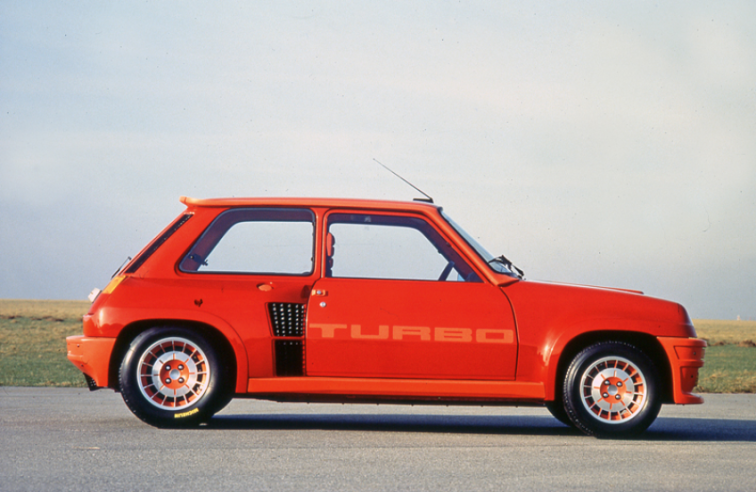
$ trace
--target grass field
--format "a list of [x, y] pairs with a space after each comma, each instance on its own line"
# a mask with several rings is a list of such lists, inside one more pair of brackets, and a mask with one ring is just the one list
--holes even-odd
[[756, 321], [739, 321], [717, 320], [693, 320], [697, 333], [698, 337], [708, 340], [710, 346], [742, 343], [749, 346], [748, 341], [756, 342]]
[[756, 321], [700, 320], [693, 320], [699, 337], [707, 340], [709, 344], [705, 354], [705, 366], [699, 377], [698, 391], [702, 392], [725, 393], [756, 393]]
[[83, 376], [66, 358], [65, 337], [81, 333], [81, 316], [87, 311], [89, 303], [85, 301], [48, 301], [0, 300], [0, 385], [25, 386], [85, 386]]
[[[83, 376], [66, 358], [65, 337], [81, 333], [81, 316], [87, 311], [89, 303], [85, 301], [0, 300], [0, 386], [85, 386]], [[756, 321], [693, 320], [699, 337], [707, 339], [710, 345], [706, 350], [705, 365], [699, 377], [697, 392], [756, 393]]]

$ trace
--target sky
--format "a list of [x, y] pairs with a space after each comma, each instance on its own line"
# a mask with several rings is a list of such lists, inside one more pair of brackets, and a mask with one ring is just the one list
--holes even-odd
[[570, 2], [173, 2], [30, 1], [0, 3], [0, 288], [0, 298], [84, 299], [93, 287], [102, 288], [123, 260], [134, 255], [184, 209], [178, 197], [313, 196], [409, 200], [420, 195], [374, 162], [376, 158], [422, 189], [493, 254], [505, 254], [532, 279], [629, 288], [682, 303], [693, 317], [715, 319], [756, 318], [756, 5], [753, 1], [608, 2]]

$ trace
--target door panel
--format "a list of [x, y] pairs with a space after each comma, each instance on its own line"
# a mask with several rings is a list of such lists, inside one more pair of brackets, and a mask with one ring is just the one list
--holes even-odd
[[207, 296], [194, 303], [199, 309], [204, 303], [206, 311], [220, 305], [219, 315], [232, 325], [242, 338], [249, 356], [249, 377], [292, 376], [303, 376], [303, 317], [304, 307], [315, 278], [315, 256], [316, 216], [312, 210], [303, 208], [245, 207], [229, 209], [219, 214], [195, 242], [179, 264], [180, 272], [199, 286], [214, 284], [215, 303]]
[[486, 283], [342, 278], [324, 278], [316, 281], [307, 309], [305, 364], [307, 375], [390, 378], [485, 379], [514, 379], [517, 349], [517, 336], [509, 302], [499, 289]]

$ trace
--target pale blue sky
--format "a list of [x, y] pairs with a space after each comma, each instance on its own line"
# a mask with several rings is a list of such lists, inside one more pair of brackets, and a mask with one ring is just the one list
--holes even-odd
[[178, 196], [339, 196], [410, 200], [416, 193], [371, 161], [377, 158], [426, 191], [493, 253], [504, 253], [526, 272], [528, 278], [633, 288], [683, 303], [694, 317], [717, 318], [756, 317], [756, 6], [753, 2], [434, 2], [37, 2], [0, 3], [0, 252], [0, 298], [83, 299], [93, 287], [102, 287], [123, 259], [132, 256], [183, 209]]

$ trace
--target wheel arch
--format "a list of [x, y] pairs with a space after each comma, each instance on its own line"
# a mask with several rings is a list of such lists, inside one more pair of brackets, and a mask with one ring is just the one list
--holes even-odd
[[550, 388], [547, 388], [547, 399], [554, 399], [558, 397], [557, 392], [562, 391], [559, 382], [563, 381], [570, 363], [579, 352], [591, 345], [601, 342], [618, 341], [631, 344], [646, 354], [656, 366], [661, 382], [662, 403], [674, 403], [671, 367], [666, 352], [655, 336], [643, 332], [603, 330], [580, 334], [569, 340], [564, 346], [559, 354], [557, 364], [550, 369]]
[[[229, 373], [234, 379], [232, 386], [237, 393], [246, 389], [246, 354], [240, 357], [237, 349], [233, 347], [228, 337], [219, 329], [209, 324], [192, 320], [164, 318], [166, 319], [148, 319], [131, 322], [120, 331], [112, 351], [109, 364], [108, 375], [109, 387], [120, 392], [118, 385], [118, 376], [120, 365], [132, 342], [138, 335], [151, 328], [160, 326], [181, 327], [197, 332], [206, 338], [218, 352], [223, 360], [228, 361], [230, 365]], [[242, 382], [242, 390], [238, 388]]]

